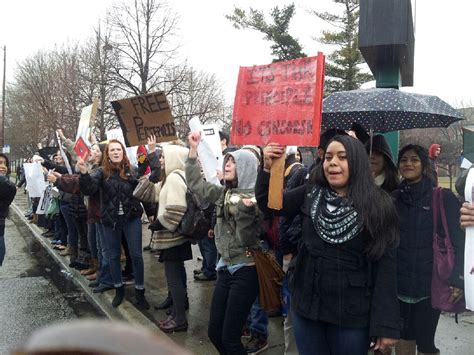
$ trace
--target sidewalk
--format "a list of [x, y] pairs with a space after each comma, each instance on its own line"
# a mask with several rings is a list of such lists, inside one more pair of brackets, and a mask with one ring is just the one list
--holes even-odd
[[[88, 286], [89, 281], [80, 275], [78, 271], [68, 267], [69, 261], [68, 257], [61, 257], [57, 251], [53, 249], [50, 243], [50, 239], [41, 236], [43, 230], [37, 226], [29, 223], [24, 216], [27, 206], [26, 193], [19, 189], [11, 208], [27, 225], [39, 241], [58, 264], [73, 275], [73, 281], [77, 286], [82, 288], [87, 299], [111, 319], [125, 320], [131, 323], [140, 324], [163, 334], [154, 322], [166, 318], [165, 311], [154, 310], [153, 306], [163, 301], [167, 295], [167, 287], [163, 266], [152, 253], [145, 251], [143, 253], [145, 268], [145, 280], [146, 296], [151, 306], [149, 311], [138, 311], [130, 301], [134, 295], [133, 285], [126, 286], [126, 300], [117, 308], [112, 308], [111, 304], [115, 291], [109, 291], [102, 294], [94, 294]], [[207, 329], [210, 305], [214, 287], [214, 282], [198, 282], [193, 280], [193, 270], [200, 267], [201, 262], [196, 259], [200, 254], [198, 246], [194, 244], [193, 249], [194, 259], [186, 262], [188, 293], [190, 305], [188, 316], [189, 327], [187, 332], [169, 334], [170, 338], [187, 349], [197, 354], [217, 354], [217, 352], [207, 337]], [[269, 349], [261, 354], [283, 354], [284, 343], [282, 317], [269, 318]], [[143, 246], [148, 245], [151, 232], [147, 229], [148, 225], [143, 225]]]

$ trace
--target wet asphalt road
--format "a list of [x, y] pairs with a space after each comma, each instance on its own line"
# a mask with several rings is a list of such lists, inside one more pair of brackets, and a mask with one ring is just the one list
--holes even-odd
[[5, 240], [7, 253], [3, 265], [0, 269], [0, 354], [8, 354], [10, 350], [18, 348], [21, 344], [34, 330], [55, 322], [84, 317], [103, 317], [86, 300], [84, 296], [72, 283], [67, 276], [47, 254], [28, 229], [23, 223], [16, 219], [12, 212], [11, 219], [6, 220]]

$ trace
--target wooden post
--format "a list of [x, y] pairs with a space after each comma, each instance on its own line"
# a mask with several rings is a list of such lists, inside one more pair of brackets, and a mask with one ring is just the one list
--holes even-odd
[[270, 173], [269, 191], [268, 202], [268, 207], [277, 210], [281, 210], [283, 206], [284, 175], [286, 155], [284, 152], [281, 157], [273, 161]]

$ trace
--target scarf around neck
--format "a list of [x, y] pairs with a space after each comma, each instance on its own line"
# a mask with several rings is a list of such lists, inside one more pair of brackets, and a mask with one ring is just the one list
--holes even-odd
[[[354, 207], [348, 204], [348, 201], [329, 188], [319, 186], [315, 186], [310, 194], [313, 200], [310, 211], [310, 215], [315, 229], [320, 238], [329, 243], [334, 244], [340, 244], [348, 241], [352, 239], [360, 233], [363, 227], [363, 223], [359, 221], [358, 214]], [[336, 207], [334, 210], [330, 211], [328, 205]]]

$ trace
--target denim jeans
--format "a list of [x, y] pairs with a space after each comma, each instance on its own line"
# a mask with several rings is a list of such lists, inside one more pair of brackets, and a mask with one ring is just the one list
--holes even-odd
[[87, 225], [88, 229], [87, 237], [88, 245], [90, 250], [90, 254], [93, 259], [98, 257], [97, 236], [96, 226], [95, 223], [93, 223]]
[[103, 225], [100, 223], [95, 223], [96, 234], [96, 238], [98, 250], [99, 270], [99, 276], [98, 283], [107, 286], [113, 286], [112, 276], [110, 271], [109, 252], [106, 241], [105, 240], [105, 236], [103, 230]]
[[4, 259], [6, 251], [4, 235], [5, 227], [5, 225], [0, 225], [0, 266], [2, 266]]
[[201, 254], [203, 258], [202, 263], [202, 270], [203, 274], [207, 277], [213, 277], [216, 273], [217, 251], [214, 238], [208, 238], [206, 237], [201, 240], [198, 243]]
[[103, 224], [103, 228], [105, 239], [109, 252], [110, 271], [112, 276], [113, 283], [115, 288], [123, 286], [121, 266], [120, 262], [121, 246], [121, 241], [122, 233], [124, 233], [130, 252], [134, 271], [135, 283], [135, 289], [144, 289], [144, 267], [142, 251], [142, 226], [140, 217], [128, 220], [123, 216], [119, 216], [114, 227]]
[[324, 322], [311, 320], [303, 317], [293, 311], [293, 328], [299, 355], [367, 355], [370, 344], [369, 328], [350, 328]]
[[55, 238], [56, 240], [60, 240], [62, 245], [67, 245], [67, 237], [68, 233], [67, 226], [65, 220], [61, 211], [60, 211], [58, 215], [55, 217], [54, 222], [55, 234]]
[[241, 332], [252, 305], [258, 294], [259, 290], [258, 275], [254, 266], [246, 266], [241, 268], [232, 274], [227, 269], [219, 270], [216, 284], [211, 305], [208, 332], [209, 338], [220, 354], [239, 354], [246, 355], [247, 353], [241, 342]]
[[67, 240], [68, 246], [73, 247], [78, 247], [78, 233], [74, 219], [69, 213], [70, 208], [70, 204], [68, 202], [60, 201], [60, 210], [64, 218], [67, 228]]
[[268, 336], [268, 318], [266, 313], [259, 302], [258, 296], [255, 301], [252, 305], [250, 312], [247, 318], [247, 323], [249, 327], [251, 334], [255, 335], [257, 334], [265, 337], [266, 339]]

